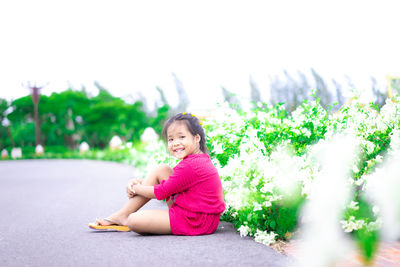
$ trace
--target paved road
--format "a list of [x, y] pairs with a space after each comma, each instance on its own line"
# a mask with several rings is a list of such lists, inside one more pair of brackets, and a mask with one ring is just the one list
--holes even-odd
[[[84, 160], [23, 160], [19, 161], [0, 161], [0, 266], [155, 266], [286, 266], [290, 260], [270, 248], [255, 242], [249, 238], [241, 238], [229, 223], [221, 222], [215, 234], [207, 236], [141, 236], [132, 232], [97, 232], [88, 228], [87, 224], [96, 217], [104, 217], [123, 204], [125, 200], [125, 185], [132, 175], [133, 167], [116, 163]], [[164, 203], [152, 200], [143, 208], [167, 209]]]

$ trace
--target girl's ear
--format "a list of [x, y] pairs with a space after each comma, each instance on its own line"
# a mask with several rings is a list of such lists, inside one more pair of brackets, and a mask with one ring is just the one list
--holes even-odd
[[198, 143], [201, 141], [201, 136], [198, 134], [196, 134], [195, 138], [195, 142]]

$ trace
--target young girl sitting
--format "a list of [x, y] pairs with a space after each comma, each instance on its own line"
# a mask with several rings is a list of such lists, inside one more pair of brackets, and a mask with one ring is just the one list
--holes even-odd
[[[127, 188], [127, 193], [129, 200], [122, 208], [108, 217], [89, 224], [92, 229], [112, 229], [120, 231], [132, 231], [142, 234], [164, 234], [185, 235], [199, 235], [210, 234], [216, 231], [220, 219], [220, 215], [225, 209], [222, 186], [217, 170], [213, 165], [207, 153], [205, 133], [198, 119], [193, 115], [185, 113], [180, 113], [169, 119], [165, 124], [162, 133], [167, 142], [169, 152], [175, 157], [181, 160], [173, 169], [166, 165], [157, 166], [144, 180], [136, 179], [129, 182]], [[166, 199], [169, 210], [138, 210], [152, 198], [160, 200]]]

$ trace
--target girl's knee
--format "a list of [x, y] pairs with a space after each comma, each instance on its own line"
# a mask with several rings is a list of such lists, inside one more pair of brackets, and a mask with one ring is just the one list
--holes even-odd
[[127, 225], [131, 230], [137, 233], [141, 234], [145, 234], [147, 230], [149, 222], [147, 221], [143, 213], [144, 212], [136, 212], [134, 213], [133, 213], [128, 216]]
[[158, 172], [165, 173], [172, 173], [173, 171], [173, 169], [169, 166], [166, 164], [161, 164], [157, 166], [156, 169]]
[[162, 165], [157, 166], [155, 170], [156, 174], [156, 175], [158, 178], [158, 182], [161, 182], [161, 180], [167, 180], [172, 173], [173, 173], [173, 169], [169, 166], [165, 164], [160, 164]]
[[136, 212], [129, 215], [127, 221], [127, 226], [133, 231], [137, 232], [137, 231], [140, 226], [140, 222], [138, 214]]

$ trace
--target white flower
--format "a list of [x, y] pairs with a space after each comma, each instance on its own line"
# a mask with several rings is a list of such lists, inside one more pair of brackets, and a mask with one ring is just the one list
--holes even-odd
[[261, 204], [260, 204], [256, 202], [252, 205], [254, 206], [253, 211], [257, 211], [262, 210], [262, 208]]
[[390, 146], [392, 150], [400, 150], [400, 130], [396, 128], [395, 130], [394, 128], [390, 135], [391, 139]]
[[361, 178], [354, 182], [355, 185], [360, 186], [364, 183], [364, 180]]
[[241, 225], [238, 230], [240, 232], [240, 236], [243, 237], [244, 237], [248, 235], [250, 231], [250, 227], [246, 225]]
[[269, 207], [272, 206], [271, 201], [266, 201], [264, 202], [263, 203], [264, 208], [265, 207]]
[[297, 135], [300, 135], [301, 133], [299, 129], [295, 128], [294, 130], [293, 128], [293, 132]]
[[355, 165], [353, 165], [352, 169], [354, 173], [358, 173], [359, 171], [358, 167]]
[[375, 144], [369, 141], [365, 141], [363, 142], [366, 147], [367, 150], [367, 154], [371, 154], [373, 153], [375, 148]]
[[307, 137], [310, 137], [311, 136], [311, 132], [306, 128], [302, 128], [301, 130], [303, 134]]
[[125, 146], [130, 149], [131, 147], [132, 149], [133, 143], [132, 142], [127, 142]]
[[358, 210], [359, 209], [358, 204], [358, 202], [352, 201], [351, 202], [349, 205], [349, 208], [354, 210]]
[[378, 219], [374, 222], [370, 222], [370, 223], [366, 225], [367, 230], [369, 231], [373, 231], [380, 230], [382, 228], [383, 222], [382, 218], [376, 218]]
[[274, 184], [270, 182], [265, 182], [265, 183], [261, 189], [259, 190], [263, 193], [267, 193], [268, 192], [272, 193], [274, 186]]
[[260, 177], [258, 177], [254, 178], [251, 182], [251, 186], [255, 188], [260, 182]]
[[344, 220], [340, 221], [345, 232], [351, 232], [355, 230], [361, 229], [366, 223], [365, 224], [364, 220], [355, 220], [355, 218], [354, 216], [350, 216], [349, 220], [347, 221]]
[[378, 206], [374, 205], [372, 209], [372, 210], [375, 216], [376, 215], [378, 214], [380, 210]]
[[213, 150], [215, 154], [222, 154], [224, 151], [221, 144], [220, 143], [216, 143], [218, 144], [215, 144]]
[[255, 241], [263, 244], [268, 246], [274, 243], [275, 243], [275, 238], [278, 235], [271, 231], [269, 234], [267, 231], [260, 231], [258, 228], [257, 231], [255, 235]]

